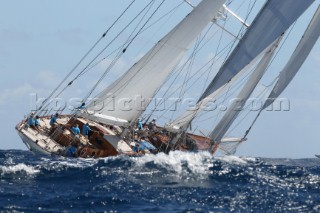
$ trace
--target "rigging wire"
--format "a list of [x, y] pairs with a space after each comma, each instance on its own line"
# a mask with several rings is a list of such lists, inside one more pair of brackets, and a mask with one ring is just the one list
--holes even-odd
[[[248, 10], [247, 14], [245, 18], [245, 22], [246, 22], [252, 12], [253, 9], [256, 3], [256, 0], [255, 0], [253, 4], [252, 5], [251, 7], [251, 0], [250, 3], [248, 6]], [[245, 29], [244, 25], [242, 25], [240, 30], [239, 31], [238, 35], [235, 37], [241, 37], [243, 36], [239, 36], [245, 31]], [[231, 52], [231, 50], [234, 48], [230, 48], [230, 50], [228, 54], [227, 54], [225, 59], [223, 63], [224, 65], [225, 63], [230, 56]], [[221, 74], [219, 71], [216, 76], [212, 82], [213, 83], [217, 77], [219, 77]], [[234, 46], [236, 44], [236, 40], [234, 40], [234, 42], [232, 46]], [[217, 120], [217, 118], [215, 122], [216, 124]], [[219, 112], [220, 114], [220, 111]]]
[[[231, 96], [233, 96], [245, 83], [245, 81], [253, 71], [252, 69], [250, 72], [246, 73], [246, 74], [240, 81], [235, 84], [234, 88], [231, 88], [233, 89], [229, 91], [229, 95], [228, 95], [227, 99], [231, 98]], [[195, 123], [202, 122], [209, 120], [218, 116], [217, 114], [213, 115], [214, 116], [207, 117], [206, 113], [205, 112], [197, 116], [197, 120], [196, 118]], [[224, 101], [220, 101], [221, 102], [217, 103], [218, 106], [222, 104], [223, 104]], [[198, 120], [202, 117], [203, 117], [206, 116], [206, 118], [202, 120]], [[216, 98], [215, 102], [219, 101], [221, 98]], [[231, 87], [228, 85], [224, 85], [229, 87]]]
[[[231, 50], [234, 48], [232, 48], [235, 44], [237, 40], [238, 39], [234, 39], [231, 47], [230, 48], [228, 53], [224, 61], [227, 61], [225, 60], [229, 57]], [[255, 1], [253, 5], [252, 5], [250, 10], [249, 10], [245, 19], [245, 21], [247, 20], [253, 9], [255, 5], [256, 1]], [[245, 31], [243, 24], [241, 28], [242, 29], [240, 29], [237, 37], [239, 37], [241, 34], [244, 29]], [[249, 7], [250, 9], [250, 4]]]
[[[178, 74], [172, 82], [168, 89], [166, 90], [169, 91], [172, 86], [177, 79], [188, 62], [190, 62], [190, 61], [192, 57], [192, 55], [191, 55], [184, 65], [177, 71], [178, 73]], [[184, 0], [184, 2], [185, 2], [190, 5], [190, 6], [194, 8], [195, 7], [191, 5], [188, 1]], [[212, 59], [212, 66], [211, 64], [210, 69], [211, 71], [214, 63], [214, 62]], [[213, 24], [212, 24], [210, 28], [208, 30], [206, 34], [208, 33], [211, 28]], [[154, 111], [153, 109], [153, 113], [156, 110], [157, 106], [156, 104]], [[167, 82], [170, 78], [170, 75], [167, 79]], [[160, 105], [164, 102], [161, 102], [157, 105]], [[211, 72], [208, 72], [208, 76], [209, 76]], [[204, 47], [207, 42], [203, 44]], [[211, 38], [212, 40], [212, 37], [215, 35], [212, 35]], [[217, 53], [218, 48], [216, 51], [216, 55]], [[208, 79], [207, 77], [206, 81], [206, 83]], [[165, 96], [166, 94], [168, 92], [165, 92]], [[221, 41], [220, 39], [219, 43], [220, 45], [220, 41]], [[218, 32], [218, 31], [219, 30], [215, 31]], [[205, 37], [206, 36], [202, 37], [205, 38]], [[203, 47], [199, 48], [202, 49], [202, 48]], [[166, 83], [165, 81], [164, 85]], [[177, 91], [179, 89], [178, 87]], [[232, 2], [227, 2], [230, 3]], [[171, 73], [174, 74], [176, 73]], [[204, 86], [206, 85], [205, 83]], [[189, 71], [188, 72], [189, 74]], [[181, 90], [182, 92], [182, 89]]]
[[[112, 28], [120, 19], [132, 5], [135, 1], [136, 0], [133, 0], [129, 5], [120, 15], [113, 23], [103, 34], [94, 44], [85, 54], [80, 60], [74, 67], [67, 75], [59, 84], [49, 95], [42, 103], [38, 110], [35, 112], [38, 113], [43, 107], [57, 91], [62, 85], [72, 74], [84, 60], [92, 51], [100, 42], [107, 34]], [[72, 84], [68, 83], [67, 87], [68, 86]]]
[[[193, 54], [196, 55], [202, 48], [206, 46], [208, 42], [212, 39], [219, 30], [218, 30], [213, 33], [213, 35], [205, 42], [203, 42], [202, 46], [196, 51], [194, 50], [193, 52], [186, 62], [177, 70], [172, 73], [172, 76], [177, 73], [177, 75], [172, 82], [169, 87], [166, 91], [164, 97], [168, 93], [179, 76], [185, 68], [188, 63], [190, 63]], [[198, 70], [198, 72], [197, 72], [189, 78], [186, 82], [187, 83], [203, 69], [210, 63], [213, 64], [210, 66], [204, 71], [207, 72], [207, 70], [211, 69], [212, 66], [220, 57], [216, 59], [216, 57], [220, 55], [220, 54], [223, 55], [223, 52], [228, 48], [229, 44], [227, 44], [221, 51], [206, 63], [200, 68]], [[213, 24], [212, 24], [203, 37], [204, 39], [213, 25]], [[169, 95], [171, 96], [181, 88], [182, 87], [178, 87], [174, 92]], [[199, 79], [194, 82], [190, 84], [193, 84], [199, 80]], [[171, 78], [169, 77], [168, 77], [167, 81]], [[203, 40], [202, 38], [201, 43]], [[210, 72], [207, 73], [210, 74]], [[160, 104], [162, 104], [161, 102]], [[190, 90], [190, 87], [189, 88]]]
[[[165, 23], [170, 22], [171, 17], [175, 14], [174, 12], [184, 3], [182, 2], [181, 2], [163, 15], [153, 22], [142, 31], [143, 32], [145, 32], [146, 31], [157, 23], [158, 23], [165, 18], [166, 18], [166, 20], [162, 22]], [[153, 41], [150, 41], [157, 36], [155, 35], [161, 34], [160, 31], [164, 26], [164, 24], [160, 24], [160, 26], [153, 34], [153, 35], [149, 37], [151, 38], [145, 43], [149, 43]], [[137, 52], [140, 52], [141, 53], [144, 47], [143, 47]], [[154, 42], [153, 46], [155, 44]]]
[[[114, 92], [119, 92], [120, 90], [120, 92], [128, 85], [129, 81], [128, 79], [127, 83], [126, 81], [124, 85], [123, 85]], [[150, 58], [147, 58], [144, 63], [146, 64], [147, 63], [151, 60], [153, 56], [155, 54], [156, 54], [156, 52], [152, 54], [150, 54]], [[136, 72], [136, 73], [132, 78], [136, 76], [139, 72], [140, 71]], [[164, 44], [166, 43], [164, 42], [163, 42]], [[142, 67], [144, 66], [143, 64]], [[157, 89], [156, 92], [158, 91]]]
[[[292, 27], [291, 27], [284, 40], [281, 44], [276, 53], [273, 57], [268, 66], [267, 69], [268, 70], [279, 53], [283, 47], [287, 40], [291, 34], [293, 29], [294, 29], [296, 22], [295, 22]], [[247, 131], [246, 132], [243, 138], [245, 138], [247, 136], [257, 119], [260, 115], [263, 108], [261, 108], [261, 109]], [[239, 121], [234, 127], [227, 132], [227, 134], [228, 134], [234, 130], [237, 126], [239, 126], [242, 121], [248, 116], [250, 111], [244, 116], [244, 118]], [[278, 74], [278, 76], [267, 86], [265, 87], [267, 88], [271, 87], [279, 77], [280, 74]], [[241, 111], [239, 115], [242, 114], [243, 114], [244, 110], [242, 111]], [[246, 108], [243, 109], [247, 109], [247, 106]]]
[[[60, 96], [66, 89], [72, 85], [73, 81], [79, 78], [88, 68], [107, 48], [125, 31], [141, 14], [144, 10], [146, 10], [154, 0], [150, 2], [126, 25], [104, 48], [93, 58], [90, 62], [75, 78], [75, 79], [69, 82], [55, 97], [56, 98]], [[48, 103], [45, 108], [47, 108], [50, 104], [51, 103]], [[118, 48], [121, 49], [121, 48], [122, 47]]]
[[[249, 133], [251, 130], [253, 126], [262, 112], [264, 108], [263, 109], [263, 105], [262, 107], [249, 127], [246, 131], [243, 137], [244, 138], [246, 138]], [[283, 46], [286, 42], [288, 38], [296, 24], [296, 21], [291, 28], [289, 32], [279, 49], [276, 54], [274, 58], [271, 62], [272, 63], [278, 53], [279, 53]], [[275, 82], [275, 81], [280, 78], [279, 77], [281, 72], [278, 75], [273, 81], [270, 85], [270, 86], [276, 83]]]
[[[184, 96], [186, 92], [190, 90], [193, 84], [194, 84], [200, 80], [202, 76], [200, 71], [203, 70], [205, 70], [202, 72], [206, 72], [211, 68], [204, 69], [206, 66], [208, 64], [215, 59], [216, 59], [217, 56], [215, 56], [210, 60], [203, 66], [199, 69], [197, 70], [200, 72], [197, 72], [190, 77], [187, 81], [188, 82], [190, 81], [199, 74], [199, 76], [194, 82], [190, 84], [191, 86], [188, 87], [183, 94]], [[179, 87], [168, 95], [167, 94], [168, 91], [169, 93], [169, 90], [167, 90], [165, 95], [166, 95], [170, 97], [174, 95], [173, 94], [177, 92], [180, 87], [181, 89], [182, 85], [179, 86]], [[163, 114], [167, 112], [174, 104], [176, 104], [177, 103], [173, 103], [168, 109], [168, 110], [163, 113]], [[162, 102], [159, 103], [159, 105], [163, 103], [165, 101], [165, 97]], [[170, 87], [174, 84], [175, 79], [171, 84]], [[229, 46], [227, 45], [225, 49]], [[220, 52], [223, 53], [223, 51]], [[180, 73], [182, 71], [181, 69]], [[217, 59], [218, 60], [220, 57]]]
[[[238, 82], [234, 84], [233, 88], [231, 88], [231, 85], [227, 84], [226, 83], [225, 88], [226, 86], [230, 87], [229, 95], [228, 95], [227, 99], [229, 99], [237, 92], [238, 92], [241, 87], [246, 83], [247, 79], [252, 73], [254, 70], [254, 68], [250, 68], [250, 71], [246, 71], [248, 72], [244, 74], [244, 75]], [[198, 122], [200, 122], [208, 120], [217, 116], [218, 115], [214, 115], [210, 117], [206, 117], [206, 119], [197, 121]], [[198, 114], [197, 119], [198, 119], [204, 116], [208, 116], [205, 114], [207, 113], [203, 113], [199, 115]], [[220, 101], [220, 102], [215, 105], [219, 105], [223, 104], [224, 101]], [[222, 98], [218, 97], [215, 100], [216, 103], [218, 101]]]
[[[242, 114], [244, 114], [245, 111], [249, 111], [243, 116], [243, 118], [236, 123], [233, 128], [232, 128], [225, 134], [228, 135], [237, 128], [250, 113], [251, 111], [249, 109], [250, 106], [251, 105], [247, 104], [240, 113], [239, 115]], [[257, 97], [259, 100], [263, 100], [263, 97], [265, 97], [265, 95], [269, 90], [270, 87], [273, 86], [277, 79], [276, 77], [269, 85], [265, 86], [263, 90], [257, 95]], [[257, 113], [260, 114], [260, 113], [261, 112]], [[260, 109], [259, 111], [261, 111]], [[244, 136], [243, 138], [245, 138]]]
[[[152, 27], [154, 25], [159, 22], [163, 19], [170, 14], [173, 15], [172, 13], [184, 3], [181, 3], [179, 4], [169, 11], [163, 15], [158, 19], [153, 22], [143, 30], [140, 32], [142, 33], [146, 31]], [[116, 52], [122, 48], [122, 46], [119, 46], [106, 56], [105, 57], [101, 59], [93, 65], [90, 67], [88, 67], [84, 72], [83, 71], [79, 77], [85, 74], [89, 71], [94, 67], [100, 63], [108, 58]]]
[[[129, 27], [145, 10], [147, 11], [146, 13], [149, 11], [154, 2], [154, 1], [155, 0], [151, 1], [128, 23], [114, 38], [113, 40], [109, 42], [107, 46], [101, 50], [97, 56], [88, 64], [90, 64], [98, 58], [113, 42]], [[128, 42], [129, 39], [118, 49], [117, 50], [121, 50], [124, 53], [126, 50], [126, 48], [123, 48], [126, 42]], [[130, 38], [134, 32], [137, 28], [144, 16], [142, 18], [135, 29], [133, 31], [129, 37]], [[112, 68], [115, 63], [116, 63], [118, 59], [114, 62], [114, 59], [112, 62], [109, 66], [112, 64]], [[119, 55], [115, 57], [116, 58], [122, 56], [120, 55]], [[131, 42], [135, 39], [134, 38], [130, 40], [132, 41]], [[121, 52], [119, 51], [118, 53], [118, 54]], [[86, 69], [85, 67], [84, 71]], [[79, 77], [78, 75], [77, 78]], [[88, 98], [83, 98], [86, 99]], [[107, 69], [108, 71], [108, 68]]]
[[[237, 40], [235, 38], [231, 48], [229, 49], [229, 53], [227, 54], [225, 59], [223, 63], [224, 64], [227, 59], [227, 57], [228, 59], [231, 52], [231, 50], [234, 48], [232, 48], [235, 44]], [[249, 10], [245, 19], [246, 22], [253, 9], [256, 2], [256, 0], [253, 5], [252, 5], [250, 10]], [[238, 36], [235, 37], [239, 37], [241, 33], [245, 30], [245, 27], [242, 25], [240, 30], [239, 31]], [[216, 77], [214, 79], [219, 75], [219, 72], [218, 72]], [[252, 3], [250, 3], [248, 7], [250, 7], [250, 4]], [[192, 121], [191, 119], [190, 124]]]
[[[109, 71], [114, 65], [120, 57], [120, 56], [126, 52], [126, 50], [132, 42], [133, 41], [129, 42], [129, 45], [126, 45], [127, 43], [126, 41], [123, 45], [123, 47], [126, 46], [124, 47], [126, 48], [121, 51], [119, 51], [117, 57], [114, 59], [105, 72], [94, 86], [87, 96], [83, 99], [82, 103], [86, 103], [85, 102], [90, 95], [91, 95], [94, 90], [102, 80]], [[159, 8], [161, 6], [159, 6], [156, 11], [154, 11], [152, 15], [149, 18], [146, 23], [142, 26], [138, 32], [134, 37], [134, 38], [140, 33], [143, 28], [148, 22], [155, 13]], [[135, 30], [137, 29], [139, 25], [142, 21], [145, 15], [147, 14], [151, 7], [149, 7], [149, 8], [145, 14], [142, 18], [137, 26], [129, 37], [127, 41], [129, 41], [131, 36], [133, 35]], [[71, 119], [77, 116], [77, 112], [75, 111], [70, 119]], [[59, 127], [55, 132], [59, 129], [63, 128], [61, 127]], [[163, 5], [161, 4], [166, 0], [162, 0], [164, 1], [159, 5]], [[136, 16], [137, 18], [139, 15], [139, 14]], [[147, 8], [147, 7], [148, 6], [144, 7]]]
[[[186, 87], [188, 82], [187, 80], [191, 72], [194, 62], [196, 56], [196, 52], [197, 52], [199, 47], [205, 36], [205, 34], [201, 39], [198, 37], [193, 51], [190, 57], [189, 63], [187, 70], [187, 74], [186, 72], [185, 77], [180, 90], [178, 97], [178, 101], [181, 100], [182, 97], [185, 92], [184, 93], [184, 88]], [[172, 113], [170, 121], [172, 120], [174, 115], [175, 115], [176, 111], [175, 109]], [[208, 29], [207, 33], [209, 31]]]
[[[206, 66], [207, 65], [211, 62], [212, 62], [216, 59], [216, 61], [220, 59], [222, 56], [225, 51], [227, 51], [228, 45], [229, 47], [231, 43], [229, 43], [224, 49], [220, 51], [221, 55], [221, 56], [217, 55], [220, 57], [216, 58], [217, 56], [215, 56], [211, 59], [203, 66], [197, 71], [199, 71], [203, 70]], [[201, 78], [202, 77], [201, 72], [197, 72], [191, 76], [187, 81], [188, 82], [190, 81], [199, 74], [199, 77], [192, 83], [190, 84], [192, 85], [199, 81]], [[168, 109], [168, 110], [164, 111], [162, 115], [161, 114], [161, 118], [162, 116], [175, 104], [177, 103], [172, 103]], [[173, 96], [173, 94], [182, 86], [180, 86], [170, 94], [169, 93], [169, 97]], [[189, 88], [187, 88], [183, 94], [183, 96], [186, 92], [190, 90], [192, 86], [189, 86]], [[210, 67], [206, 69], [205, 68], [204, 72], [207, 72]], [[163, 102], [166, 99], [163, 99], [162, 104]]]
[[[149, 17], [147, 20], [139, 30], [130, 41], [130, 39], [127, 40], [128, 43], [123, 45], [126, 45], [122, 51], [123, 52], [119, 52], [118, 56], [115, 58], [114, 63], [110, 63], [112, 64], [110, 65], [102, 76], [89, 93], [83, 100], [84, 101], [86, 101], [91, 95], [96, 88], [104, 78], [106, 75], [118, 60], [126, 51], [138, 35], [140, 34], [147, 24], [152, 18], [166, 0], [162, 0], [162, 1]], [[127, 81], [123, 86], [116, 91], [114, 92], [118, 92], [119, 90], [124, 88], [128, 83]], [[150, 6], [149, 10], [151, 8]], [[146, 12], [145, 16], [147, 14]], [[98, 96], [97, 94], [96, 98]], [[141, 20], [142, 22], [142, 19]]]
[[[246, 104], [246, 105], [239, 114], [239, 115], [244, 114], [244, 113], [247, 109], [248, 111], [237, 123], [233, 125], [233, 128], [229, 129], [227, 133], [224, 135], [230, 135], [230, 132], [234, 131], [243, 121], [251, 112], [252, 111], [249, 111], [250, 104]], [[275, 55], [272, 59], [267, 68], [268, 69], [277, 56], [281, 50], [286, 41], [291, 33], [296, 23], [296, 21], [289, 31], [284, 40], [278, 49]], [[275, 85], [275, 83], [279, 77], [280, 73], [269, 85], [265, 86], [265, 89], [256, 96], [259, 98], [259, 96], [261, 101], [263, 97], [264, 97], [268, 90], [271, 86]], [[253, 126], [257, 120], [264, 108], [262, 107], [258, 113], [255, 117], [253, 121], [249, 127], [245, 132], [244, 137], [243, 135], [242, 139], [245, 139], [251, 130]], [[234, 153], [240, 144], [239, 142], [236, 146], [231, 146], [232, 152], [230, 153]], [[221, 150], [227, 153], [230, 151], [228, 150]]]
[[[256, 3], [256, 0], [255, 0], [253, 4], [249, 10], [246, 16], [244, 21], [247, 22], [247, 20], [249, 17]], [[241, 25], [241, 27], [237, 36], [235, 37], [242, 37], [242, 33], [246, 31], [246, 29], [244, 25]], [[231, 48], [230, 48], [228, 53], [225, 58], [223, 64], [225, 64], [230, 56], [231, 53], [234, 48]], [[210, 84], [213, 85], [222, 73], [219, 71], [215, 77]], [[232, 47], [234, 47], [236, 44], [237, 40], [235, 39], [233, 44]], [[205, 98], [205, 96], [204, 98], [205, 93], [203, 93], [200, 98], [200, 99]], [[249, 8], [250, 8], [251, 0], [250, 3], [248, 7]]]
[[188, 62], [187, 73], [186, 71], [184, 79], [182, 85], [182, 86], [180, 90], [179, 95], [178, 97], [180, 98], [182, 97], [182, 93], [184, 89], [187, 85], [187, 80], [189, 76], [193, 66], [195, 60], [197, 49], [199, 48], [202, 38], [201, 41], [199, 37], [198, 37], [196, 42], [195, 43], [194, 51], [192, 52], [189, 63]]

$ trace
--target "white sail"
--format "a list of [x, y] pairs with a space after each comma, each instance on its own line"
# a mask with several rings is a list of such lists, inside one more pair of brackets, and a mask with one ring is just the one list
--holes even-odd
[[243, 73], [246, 68], [253, 64], [260, 54], [286, 30], [303, 12], [314, 0], [298, 0], [294, 1], [288, 0], [269, 0], [261, 10], [237, 46], [224, 65], [220, 69], [218, 73], [199, 100], [194, 111], [188, 111], [166, 126], [169, 131], [184, 131], [189, 123], [197, 116], [198, 112], [206, 108], [205, 106], [214, 98], [221, 93], [240, 77], [239, 72]]
[[319, 6], [309, 25], [301, 39], [290, 59], [280, 74], [279, 78], [263, 107], [262, 110], [266, 108], [273, 103], [275, 99], [279, 96], [288, 85], [294, 77], [299, 70], [302, 65], [311, 51], [317, 40], [320, 35], [320, 6]]
[[243, 108], [247, 100], [250, 96], [254, 90], [267, 69], [268, 66], [275, 52], [275, 51], [279, 44], [282, 37], [282, 35], [270, 48], [269, 47], [261, 60], [247, 81], [247, 82], [240, 92], [237, 97], [228, 108], [224, 115], [211, 133], [209, 137], [215, 142], [220, 143], [225, 134], [228, 130]]
[[225, 0], [203, 0], [194, 10], [162, 39], [143, 57], [115, 82], [103, 91], [96, 102], [92, 102], [88, 107], [88, 111], [92, 112], [96, 110], [96, 105], [103, 105], [103, 109], [90, 115], [85, 113], [82, 115], [97, 121], [108, 123], [113, 123], [125, 125], [134, 120], [140, 115], [149, 103], [155, 92], [163, 83], [173, 69], [180, 61], [190, 45], [201, 32], [213, 19], [217, 15]]
[[[169, 123], [166, 124], [166, 129], [171, 132], [177, 132], [184, 131], [187, 129], [188, 125], [198, 114], [200, 112], [207, 109], [211, 102], [215, 101], [215, 98], [226, 92], [230, 87], [231, 86], [241, 78], [255, 62], [257, 60], [254, 60], [242, 70], [233, 78], [227, 83], [211, 94], [204, 99], [197, 103], [194, 108], [187, 111], [173, 121]], [[259, 57], [255, 58], [258, 59]]]
[[292, 23], [296, 21], [299, 16], [315, 1], [313, 0], [269, 0], [264, 6], [255, 19], [239, 43], [230, 56], [221, 68], [216, 76], [199, 99], [200, 101], [208, 96], [223, 85], [229, 81], [251, 61], [272, 43], [284, 32], [289, 28]]

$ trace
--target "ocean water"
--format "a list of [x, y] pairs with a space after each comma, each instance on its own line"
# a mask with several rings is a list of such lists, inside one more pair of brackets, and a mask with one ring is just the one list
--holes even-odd
[[0, 154], [0, 212], [129, 212], [320, 212], [320, 159], [313, 158], [307, 159], [273, 159], [237, 157], [233, 156], [212, 158], [208, 152], [195, 153], [173, 152], [168, 155], [162, 154], [131, 158], [124, 156], [113, 157], [101, 159], [70, 159], [61, 157], [36, 155], [28, 151], [2, 150]]

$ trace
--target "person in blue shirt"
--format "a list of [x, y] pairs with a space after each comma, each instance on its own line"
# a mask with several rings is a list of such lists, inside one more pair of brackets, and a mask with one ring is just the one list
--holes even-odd
[[36, 116], [35, 123], [36, 128], [38, 126], [40, 126], [39, 116]]
[[141, 119], [138, 119], [138, 121], [137, 125], [139, 130], [142, 130], [143, 129], [143, 125]]
[[56, 122], [57, 124], [57, 121], [59, 114], [57, 113], [54, 115], [53, 115], [50, 121], [50, 126], [53, 126]]
[[39, 116], [36, 116], [35, 121], [35, 129], [39, 131], [40, 131], [40, 125]]
[[76, 135], [79, 135], [80, 134], [80, 130], [78, 124], [76, 124], [71, 128], [72, 132]]
[[89, 136], [89, 131], [92, 131], [88, 123], [87, 123], [83, 125], [82, 131], [82, 135], [84, 135], [88, 140]]
[[140, 141], [136, 143], [136, 146], [131, 148], [134, 149], [132, 150], [138, 153], [142, 152], [147, 153], [151, 152], [152, 153], [157, 153], [157, 148], [152, 145], [152, 144], [145, 140], [146, 139], [145, 137], [141, 137]]
[[28, 125], [33, 128], [35, 128], [35, 123], [34, 114], [32, 113], [29, 118], [28, 121]]

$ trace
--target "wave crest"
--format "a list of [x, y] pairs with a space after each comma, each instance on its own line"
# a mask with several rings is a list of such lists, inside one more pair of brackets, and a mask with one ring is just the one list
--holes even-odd
[[27, 165], [23, 163], [19, 163], [19, 164], [7, 166], [0, 166], [1, 175], [9, 174], [26, 173], [28, 175], [34, 175], [40, 173], [40, 170], [33, 166]]

